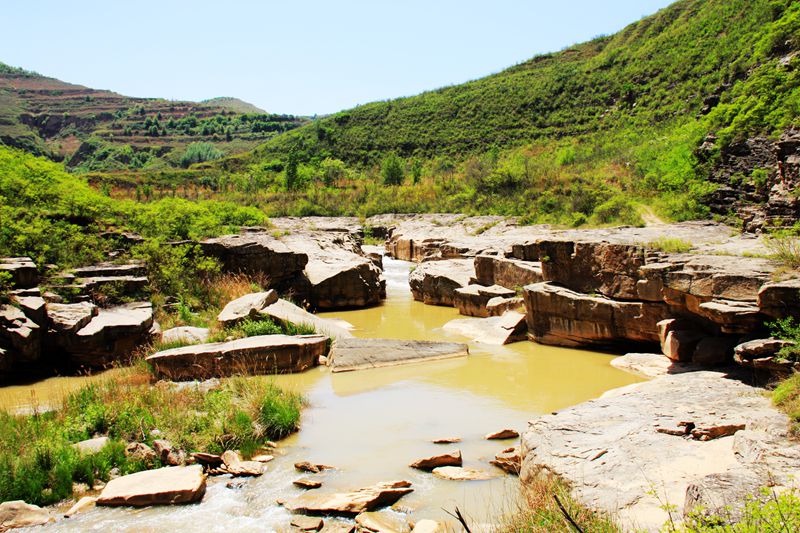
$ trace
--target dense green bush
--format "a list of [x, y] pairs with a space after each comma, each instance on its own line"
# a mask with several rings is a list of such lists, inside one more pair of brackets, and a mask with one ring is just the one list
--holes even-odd
[[180, 160], [180, 163], [182, 167], [186, 168], [193, 164], [216, 160], [222, 157], [225, 154], [211, 143], [205, 142], [197, 142], [189, 144]]

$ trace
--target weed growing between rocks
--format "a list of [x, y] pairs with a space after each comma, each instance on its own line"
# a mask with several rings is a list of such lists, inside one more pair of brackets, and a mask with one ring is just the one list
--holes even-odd
[[[215, 453], [237, 448], [245, 457], [255, 453], [269, 440], [282, 438], [298, 429], [303, 399], [298, 395], [281, 389], [268, 379], [262, 377], [225, 379], [209, 391], [196, 386], [178, 386], [162, 382], [151, 384], [151, 375], [139, 364], [118, 376], [98, 384], [88, 385], [68, 396], [60, 410], [23, 416], [0, 412], [0, 501], [20, 499], [39, 505], [50, 504], [71, 496], [74, 483], [92, 484], [109, 479], [113, 468], [123, 474], [162, 466], [158, 459], [144, 460], [126, 456], [125, 447], [128, 442], [141, 442], [152, 446], [155, 439], [163, 439], [188, 452], [200, 451]], [[97, 454], [82, 454], [72, 445], [98, 435], [109, 436], [109, 441]]]

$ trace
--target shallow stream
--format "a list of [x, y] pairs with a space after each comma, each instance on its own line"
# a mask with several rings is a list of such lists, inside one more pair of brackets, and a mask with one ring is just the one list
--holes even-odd
[[[176, 508], [122, 509], [96, 509], [52, 525], [47, 528], [72, 531], [248, 531], [289, 530], [290, 515], [274, 502], [301, 494], [291, 481], [304, 476], [294, 470], [293, 463], [304, 460], [336, 466], [334, 470], [315, 475], [324, 482], [321, 491], [357, 488], [378, 482], [404, 479], [413, 482], [414, 492], [400, 500], [396, 507], [408, 513], [412, 521], [425, 518], [447, 521], [445, 511], [457, 507], [475, 523], [491, 523], [515, 504], [518, 482], [487, 463], [499, 451], [514, 445], [516, 441], [485, 441], [484, 434], [508, 427], [523, 431], [531, 418], [599, 396], [607, 390], [636, 382], [637, 378], [609, 366], [611, 356], [587, 351], [542, 346], [526, 341], [502, 347], [471, 344], [468, 358], [332, 375], [324, 366], [302, 374], [271, 377], [280, 385], [301, 392], [310, 404], [303, 414], [301, 431], [280, 443], [279, 454], [262, 477], [246, 480], [240, 489], [226, 488], [229, 477], [210, 478], [207, 494], [201, 504]], [[384, 258], [387, 298], [383, 305], [370, 309], [329, 313], [321, 315], [346, 320], [355, 326], [354, 335], [368, 337], [464, 341], [463, 337], [445, 333], [440, 327], [458, 316], [454, 308], [426, 306], [412, 300], [407, 279], [412, 264]], [[457, 448], [462, 451], [464, 466], [497, 472], [498, 478], [487, 481], [458, 482], [443, 480], [406, 466], [416, 459]], [[25, 407], [33, 389], [35, 398], [52, 398], [82, 382], [57, 380], [38, 390], [35, 385], [0, 392], [0, 407]], [[459, 437], [464, 441], [453, 445], [433, 445], [432, 438]]]

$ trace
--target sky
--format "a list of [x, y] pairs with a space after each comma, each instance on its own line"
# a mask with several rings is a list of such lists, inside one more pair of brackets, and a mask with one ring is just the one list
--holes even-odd
[[306, 115], [325, 114], [373, 101], [405, 96], [486, 76], [542, 53], [555, 51], [603, 34], [610, 34], [670, 4], [672, 0], [319, 0], [311, 1], [179, 0], [6, 0], [0, 13], [0, 61], [91, 88], [112, 90], [125, 95], [197, 101], [218, 96], [235, 96], [270, 112]]

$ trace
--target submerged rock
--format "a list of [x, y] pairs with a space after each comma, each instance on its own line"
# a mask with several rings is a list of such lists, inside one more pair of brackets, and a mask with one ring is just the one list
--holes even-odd
[[475, 481], [492, 479], [498, 476], [486, 471], [470, 468], [466, 468], [458, 466], [444, 466], [433, 469], [433, 474], [440, 478], [455, 481]]
[[247, 375], [258, 375], [300, 372], [317, 365], [320, 356], [327, 351], [327, 338], [320, 335], [290, 336], [281, 335], [264, 335], [218, 343], [195, 345], [161, 351], [146, 358], [159, 378], [177, 381], [204, 379], [242, 374]]
[[414, 492], [409, 481], [396, 481], [382, 483], [352, 491], [328, 494], [320, 494], [316, 491], [304, 494], [299, 497], [284, 503], [284, 507], [291, 512], [314, 515], [319, 514], [326, 514], [346, 516], [354, 516], [360, 513], [373, 510], [380, 507], [392, 505], [405, 495]]
[[322, 487], [322, 483], [323, 482], [307, 478], [301, 478], [293, 481], [293, 485], [301, 488], [310, 490], [311, 489], [316, 489]]
[[417, 341], [386, 339], [339, 339], [333, 346], [329, 358], [329, 365], [333, 372], [341, 372], [444, 359], [467, 356], [469, 352], [466, 344], [425, 341]]
[[124, 476], [111, 480], [103, 490], [97, 501], [98, 506], [130, 506], [139, 507], [155, 505], [167, 505], [193, 503], [202, 500], [206, 489], [206, 478], [200, 465], [182, 467], [165, 467], [160, 469], [144, 471]]
[[308, 461], [302, 461], [294, 464], [295, 469], [302, 472], [317, 473], [326, 470], [333, 469], [334, 467], [322, 464], [312, 463]]

